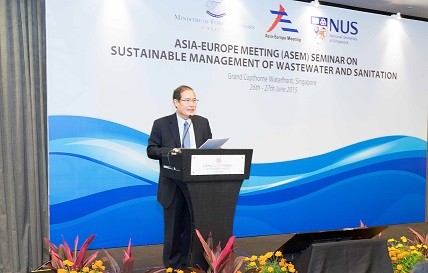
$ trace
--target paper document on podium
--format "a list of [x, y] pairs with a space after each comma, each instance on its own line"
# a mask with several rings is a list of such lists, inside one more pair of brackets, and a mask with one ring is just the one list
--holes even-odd
[[200, 149], [217, 149], [221, 148], [221, 146], [230, 138], [225, 138], [221, 139], [209, 139], [198, 148]]

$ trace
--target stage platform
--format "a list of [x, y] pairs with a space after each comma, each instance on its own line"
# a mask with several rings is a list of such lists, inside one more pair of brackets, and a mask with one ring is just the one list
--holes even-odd
[[[292, 234], [284, 234], [282, 235], [276, 235], [252, 237], [240, 238], [236, 238], [235, 246], [238, 255], [244, 255], [248, 256], [253, 255], [262, 255], [269, 251], [274, 251], [284, 244], [288, 240], [292, 237]], [[162, 268], [162, 245], [133, 246], [133, 255], [135, 259], [135, 273], [144, 272], [151, 268]], [[409, 238], [414, 238], [407, 227], [411, 227], [422, 234], [428, 234], [428, 223], [424, 223], [407, 224], [390, 226], [382, 233], [380, 238], [388, 239], [391, 238], [399, 239], [403, 235]], [[126, 248], [107, 249], [118, 261], [122, 261], [123, 250]]]

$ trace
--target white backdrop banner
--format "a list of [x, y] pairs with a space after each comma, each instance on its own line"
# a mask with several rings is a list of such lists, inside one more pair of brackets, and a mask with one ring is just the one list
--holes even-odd
[[146, 157], [147, 140], [154, 120], [174, 112], [171, 92], [182, 83], [193, 87], [199, 100], [198, 114], [208, 118], [215, 138], [230, 138], [223, 148], [254, 148], [250, 179], [244, 182], [236, 209], [234, 234], [239, 237], [355, 227], [362, 221], [370, 226], [424, 221], [425, 209], [428, 92], [425, 84], [428, 67], [428, 49], [427, 23], [299, 2], [295, 1], [216, 1], [66, 0], [60, 1], [46, 0], [47, 48], [51, 238], [55, 243], [76, 236], [86, 237], [93, 233], [98, 235], [92, 247], [113, 247], [126, 245], [130, 237], [135, 245], [163, 243], [162, 209], [156, 201], [158, 163]]

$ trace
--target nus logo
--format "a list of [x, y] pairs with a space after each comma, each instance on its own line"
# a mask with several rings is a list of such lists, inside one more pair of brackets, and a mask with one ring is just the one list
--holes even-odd
[[315, 38], [317, 42], [323, 41], [326, 38], [328, 29], [327, 26], [328, 18], [324, 17], [320, 17], [312, 16], [311, 19], [311, 24], [314, 26]]
[[338, 20], [330, 19], [330, 31], [333, 31], [339, 33], [355, 35], [358, 34], [358, 23], [354, 21], [350, 22], [351, 21]]
[[[292, 24], [291, 20], [285, 19], [282, 18], [289, 15], [285, 12], [284, 6], [280, 5], [278, 10], [270, 10], [271, 13], [276, 15], [276, 17], [269, 29], [266, 31], [269, 32], [276, 28], [276, 27], [279, 23], [288, 24]], [[294, 28], [285, 27], [281, 27], [282, 30], [288, 32], [293, 32], [298, 33], [298, 30]]]

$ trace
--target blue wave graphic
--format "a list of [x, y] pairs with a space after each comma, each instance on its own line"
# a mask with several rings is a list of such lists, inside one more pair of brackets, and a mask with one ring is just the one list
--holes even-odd
[[[308, 158], [283, 162], [252, 164], [250, 180], [244, 181], [236, 209], [234, 234], [240, 237], [333, 229], [358, 226], [360, 220], [370, 226], [424, 221], [425, 215], [426, 159], [427, 141], [409, 136], [385, 136], [353, 144], [328, 153]], [[76, 235], [82, 238], [93, 233], [97, 234], [97, 239], [92, 243], [93, 248], [125, 246], [131, 237], [134, 245], [158, 244], [162, 242], [163, 236], [162, 210], [156, 201], [157, 181], [159, 166], [157, 162], [146, 157], [148, 135], [123, 125], [99, 119], [75, 116], [49, 116], [49, 159], [51, 239], [58, 244], [63, 236], [68, 240], [73, 240]]]

